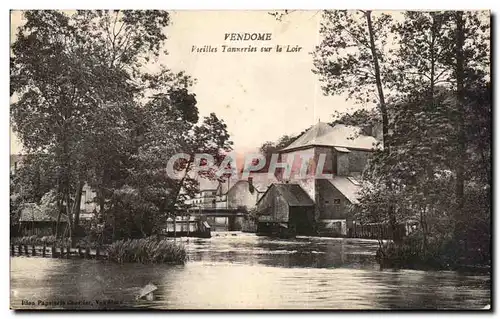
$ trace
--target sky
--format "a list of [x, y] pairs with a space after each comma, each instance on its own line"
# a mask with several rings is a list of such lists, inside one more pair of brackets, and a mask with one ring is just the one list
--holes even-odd
[[[198, 106], [201, 116], [214, 112], [226, 122], [236, 150], [244, 150], [258, 147], [266, 141], [275, 141], [284, 134], [297, 134], [320, 120], [328, 122], [335, 110], [342, 111], [356, 107], [352, 102], [347, 102], [343, 96], [326, 97], [322, 94], [321, 85], [316, 75], [312, 74], [313, 62], [311, 53], [320, 40], [319, 27], [322, 12], [314, 11], [295, 11], [278, 21], [266, 11], [208, 11], [202, 12], [185, 11], [172, 13], [172, 26], [168, 28], [169, 39], [166, 47], [170, 54], [162, 59], [166, 65], [174, 69], [182, 69], [197, 78], [197, 83], [193, 89], [197, 96]], [[303, 47], [299, 52], [209, 53], [191, 53], [192, 45], [201, 46], [205, 45], [218, 46], [225, 44], [233, 46], [247, 46], [249, 42], [256, 47], [265, 46], [288, 45]], [[226, 33], [271, 33], [271, 41], [224, 41]]]
[[[236, 151], [241, 152], [253, 151], [267, 141], [275, 141], [283, 135], [297, 134], [319, 121], [329, 121], [335, 111], [352, 111], [362, 106], [346, 100], [344, 96], [324, 96], [317, 76], [312, 73], [313, 61], [311, 53], [320, 41], [319, 29], [322, 12], [314, 11], [294, 11], [279, 21], [265, 11], [172, 11], [171, 16], [171, 25], [165, 29], [168, 39], [165, 44], [168, 54], [160, 57], [159, 62], [176, 71], [184, 71], [197, 80], [192, 90], [196, 95], [200, 115], [205, 116], [212, 112], [225, 121]], [[271, 33], [271, 41], [233, 41], [225, 40], [225, 33]], [[259, 49], [263, 46], [273, 46], [273, 51], [268, 53], [260, 52], [239, 53], [221, 52], [221, 45], [245, 47], [249, 44]], [[301, 47], [300, 52], [275, 52], [275, 45]], [[218, 47], [218, 52], [192, 52], [193, 45], [199, 47], [209, 46]], [[21, 152], [21, 147], [15, 136], [11, 133], [11, 154]], [[20, 12], [14, 12], [11, 20], [12, 24], [11, 36], [20, 22]]]

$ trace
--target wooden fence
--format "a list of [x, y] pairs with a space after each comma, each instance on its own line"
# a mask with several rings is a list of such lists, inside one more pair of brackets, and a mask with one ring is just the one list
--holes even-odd
[[53, 258], [74, 258], [97, 259], [107, 259], [108, 256], [106, 251], [102, 249], [98, 248], [81, 248], [83, 247], [72, 248], [63, 246], [51, 245], [49, 246], [45, 245], [41, 246], [31, 245], [17, 245], [11, 244], [11, 256], [28, 256], [30, 257], [35, 256]]
[[[367, 224], [363, 225], [354, 223], [350, 231], [349, 237], [355, 238], [378, 239], [392, 239], [392, 229], [389, 224]], [[408, 226], [404, 224], [398, 224], [396, 227], [397, 235], [404, 238], [408, 233]]]

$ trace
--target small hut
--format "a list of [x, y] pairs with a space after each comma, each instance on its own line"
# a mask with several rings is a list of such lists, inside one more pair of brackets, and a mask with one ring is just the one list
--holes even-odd
[[257, 234], [268, 235], [288, 236], [301, 235], [309, 235], [313, 234], [314, 215], [314, 203], [307, 193], [297, 184], [276, 184], [271, 185], [266, 192], [257, 203], [257, 213], [258, 219], [257, 230]]
[[[21, 210], [19, 222], [20, 232], [21, 236], [30, 236], [34, 235], [43, 236], [55, 235], [56, 231], [58, 215], [57, 210], [41, 207], [35, 203], [29, 203], [24, 205]], [[60, 234], [66, 228], [68, 221], [67, 215], [61, 215], [59, 223], [59, 228]]]

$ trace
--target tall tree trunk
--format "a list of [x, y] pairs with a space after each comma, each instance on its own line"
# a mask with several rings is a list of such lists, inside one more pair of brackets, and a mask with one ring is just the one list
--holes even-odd
[[80, 214], [81, 208], [80, 210], [83, 185], [84, 183], [80, 181], [75, 192], [75, 198], [73, 203], [73, 207], [72, 211], [74, 216], [73, 235], [74, 233], [76, 235], [79, 224]]
[[[369, 35], [371, 55], [372, 54], [375, 77], [376, 84], [379, 100], [382, 119], [383, 143], [384, 151], [388, 154], [390, 154], [389, 127], [389, 121], [388, 112], [383, 89], [378, 56], [375, 44], [375, 34], [371, 17], [371, 11], [366, 11], [365, 14], [367, 21]], [[394, 206], [390, 204], [389, 211], [389, 218], [392, 234], [392, 239], [397, 243], [400, 239], [397, 232], [397, 223], [394, 210]], [[387, 185], [389, 191], [392, 191], [392, 183], [390, 180]]]
[[178, 184], [174, 193], [173, 201], [172, 201], [171, 205], [169, 205], [170, 210], [173, 214], [174, 237], [174, 241], [176, 237], [176, 219], [177, 215], [175, 211], [175, 206], [177, 202], [177, 200], [183, 185], [184, 185], [185, 178], [186, 178], [192, 163], [192, 160], [190, 159], [186, 166], [186, 170], [185, 173], [182, 178]]
[[107, 179], [108, 173], [107, 175], [105, 169], [102, 169], [101, 176], [101, 182], [99, 186], [98, 187], [98, 192], [97, 192], [99, 208], [99, 212], [104, 223], [106, 224], [105, 213], [105, 192], [104, 185], [107, 185], [108, 180]]
[[98, 199], [99, 203], [99, 212], [100, 212], [102, 217], [104, 218], [105, 201], [104, 194], [102, 190], [99, 190], [99, 195]]
[[428, 235], [427, 228], [427, 222], [425, 216], [426, 207], [424, 206], [425, 207], [420, 207], [420, 221], [423, 239], [422, 244], [422, 251], [424, 258], [427, 254], [427, 249], [428, 245], [427, 240], [427, 233]]
[[431, 33], [430, 54], [430, 85], [429, 94], [432, 105], [434, 105], [434, 100], [435, 80], [435, 69], [436, 65], [435, 50], [436, 33], [437, 23], [435, 17], [431, 12], [432, 25], [431, 29]]
[[61, 185], [59, 180], [58, 178], [57, 197], [58, 195], [57, 202], [58, 214], [56, 223], [56, 227], [54, 235], [57, 239], [59, 237], [60, 233], [59, 234], [61, 216], [62, 216], [64, 209], [63, 204], [63, 200], [61, 192]]
[[380, 104], [382, 118], [383, 132], [383, 141], [384, 149], [390, 154], [390, 146], [388, 134], [389, 130], [389, 123], [387, 107], [385, 100], [382, 83], [378, 56], [375, 44], [375, 36], [373, 28], [373, 24], [371, 18], [371, 11], [366, 11], [365, 16], [366, 16], [369, 34], [370, 44], [370, 48], [373, 60], [374, 69], [376, 85]]
[[175, 208], [176, 203], [183, 185], [191, 166], [192, 162], [192, 160], [189, 160], [189, 161], [187, 164], [185, 173], [182, 178], [177, 185], [176, 189], [175, 190], [172, 203], [169, 205], [169, 209], [173, 211]]
[[69, 190], [66, 190], [65, 193], [66, 208], [66, 212], [68, 219], [69, 227], [67, 227], [69, 231], [69, 236], [71, 244], [72, 247], [74, 243], [73, 232], [73, 219], [71, 207], [71, 202], [69, 192]]
[[464, 186], [465, 172], [466, 150], [465, 119], [465, 99], [464, 82], [465, 78], [464, 69], [465, 60], [463, 51], [465, 38], [464, 31], [463, 11], [458, 11], [455, 13], [456, 29], [456, 50], [455, 55], [456, 64], [455, 68], [457, 88], [456, 94], [457, 130], [457, 153], [456, 176], [456, 182], [455, 195], [456, 199], [455, 224], [454, 234], [460, 249], [465, 248], [466, 243], [460, 244], [460, 239], [465, 240], [465, 236], [462, 236], [464, 225]]
[[99, 211], [98, 215], [100, 215], [100, 217], [97, 222], [101, 222], [105, 224], [106, 226], [107, 222], [105, 214], [105, 197], [103, 188], [100, 185], [97, 191], [97, 196]]

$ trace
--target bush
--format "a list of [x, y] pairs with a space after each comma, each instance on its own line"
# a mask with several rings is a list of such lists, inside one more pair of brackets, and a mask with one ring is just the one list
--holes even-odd
[[66, 246], [70, 244], [70, 242], [68, 238], [60, 239], [56, 239], [56, 237], [54, 236], [41, 236], [33, 235], [31, 236], [17, 237], [11, 238], [11, 244], [16, 245], [34, 245], [41, 246], [45, 245], [49, 246], [53, 244]]
[[150, 263], [171, 263], [182, 264], [186, 262], [187, 258], [186, 250], [184, 246], [173, 241], [165, 239], [161, 240], [154, 237], [149, 237], [141, 239], [120, 240], [114, 242], [107, 248], [109, 260], [119, 263], [131, 262]]
[[466, 252], [460, 251], [459, 246], [454, 239], [441, 236], [439, 238], [433, 237], [428, 238], [428, 242], [425, 251], [423, 248], [423, 240], [420, 232], [416, 231], [409, 236], [403, 239], [403, 241], [397, 244], [391, 241], [387, 241], [380, 245], [377, 255], [377, 260], [383, 268], [394, 268], [446, 270], [471, 269], [481, 269], [485, 267], [489, 267], [488, 255], [481, 250], [471, 246]]

